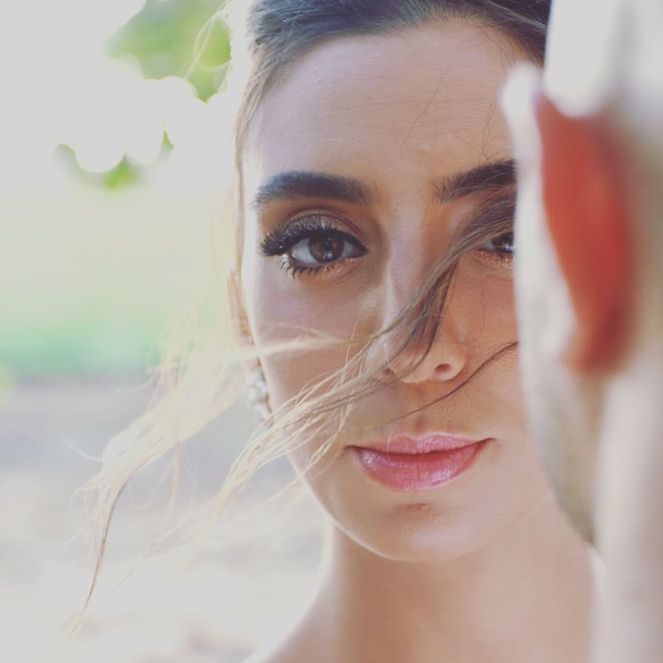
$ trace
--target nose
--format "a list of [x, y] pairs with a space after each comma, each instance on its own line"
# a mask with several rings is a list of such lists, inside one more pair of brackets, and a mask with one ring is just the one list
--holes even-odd
[[454, 319], [454, 308], [450, 289], [444, 309], [439, 315], [435, 325], [431, 319], [426, 326], [428, 332], [433, 335], [432, 339], [424, 334], [422, 338], [404, 338], [405, 329], [411, 325], [402, 325], [385, 336], [376, 341], [373, 359], [379, 361], [382, 368], [382, 376], [389, 381], [396, 379], [409, 384], [418, 384], [430, 381], [451, 381], [462, 373], [467, 361], [467, 347], [460, 332], [459, 320]]
[[422, 359], [420, 355], [416, 356], [410, 350], [405, 350], [395, 357], [389, 364], [388, 370], [403, 382], [410, 384], [417, 384], [432, 381], [451, 381], [461, 373], [465, 363], [465, 354], [461, 345], [456, 342], [435, 339], [431, 348]]

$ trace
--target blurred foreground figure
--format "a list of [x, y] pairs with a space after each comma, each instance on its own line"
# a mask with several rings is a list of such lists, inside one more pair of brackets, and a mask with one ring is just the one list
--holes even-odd
[[521, 175], [516, 230], [518, 244], [516, 273], [522, 364], [531, 423], [543, 459], [555, 485], [558, 497], [582, 535], [594, 543], [605, 565], [604, 589], [597, 602], [595, 661], [602, 663], [650, 663], [663, 660], [663, 44], [663, 1], [653, 0], [560, 0], [554, 9], [544, 79], [531, 70], [514, 73], [503, 100], [512, 126]]

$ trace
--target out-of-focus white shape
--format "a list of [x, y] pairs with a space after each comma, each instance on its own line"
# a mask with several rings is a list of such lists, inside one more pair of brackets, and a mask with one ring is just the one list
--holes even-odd
[[632, 137], [638, 137], [641, 150], [658, 153], [663, 143], [663, 44], [660, 37], [663, 24], [663, 2], [655, 0], [560, 0], [553, 5], [545, 75], [545, 87], [552, 98], [569, 114], [589, 114], [603, 106], [608, 106], [629, 126]]
[[202, 192], [209, 193], [221, 193], [221, 189], [232, 180], [233, 157], [230, 136], [232, 124], [231, 106], [228, 102], [227, 94], [223, 92], [212, 96], [205, 104], [194, 98], [192, 103], [183, 103], [177, 110], [172, 109], [165, 121], [166, 130], [174, 147], [163, 175], [162, 186], [193, 194]]
[[177, 110], [173, 109], [168, 115], [167, 120], [167, 130], [170, 141], [176, 146], [191, 143], [196, 143], [200, 138], [204, 136], [208, 125], [208, 118], [207, 107], [205, 103], [199, 99], [191, 99], [186, 103], [182, 104]]
[[179, 143], [178, 129], [185, 122], [191, 119], [192, 107], [198, 105], [194, 86], [187, 81], [176, 77], [171, 76], [162, 79], [148, 82], [155, 105], [159, 110], [160, 121], [163, 129], [168, 135], [171, 143], [175, 144]]
[[[99, 121], [90, 115], [75, 112], [82, 98], [93, 99], [104, 89], [106, 81], [102, 71], [107, 60], [103, 52], [105, 40], [143, 8], [145, 0], [62, 0], [56, 3], [45, 0], [34, 0], [30, 2], [0, 3], [0, 77], [3, 103], [0, 113], [0, 189], [11, 192], [19, 188], [29, 189], [55, 174], [50, 158], [64, 127], [77, 116], [84, 115], [87, 124], [99, 126]], [[95, 138], [77, 154], [79, 162], [96, 170], [103, 169], [116, 160], [117, 146], [110, 150], [108, 137]], [[88, 127], [83, 127], [82, 133], [92, 134]]]
[[532, 168], [539, 162], [541, 150], [539, 131], [535, 118], [531, 111], [533, 98], [541, 83], [541, 74], [540, 69], [528, 63], [519, 63], [512, 70], [501, 95], [501, 105], [511, 126], [515, 155], [521, 169], [523, 176], [528, 176]]
[[70, 111], [67, 116], [61, 118], [58, 142], [72, 146], [80, 166], [93, 172], [102, 172], [115, 167], [125, 155], [141, 164], [147, 165], [155, 161], [160, 154], [163, 136], [160, 101], [149, 81], [145, 81], [130, 63], [105, 59], [98, 63], [96, 80], [92, 91], [88, 88], [70, 93]]
[[624, 29], [626, 42], [621, 54], [625, 62], [624, 66], [625, 74], [623, 82], [624, 96], [628, 101], [626, 112], [629, 116], [629, 121], [634, 130], [639, 133], [642, 147], [648, 151], [651, 158], [658, 162], [658, 172], [661, 172], [663, 155], [663, 42], [660, 35], [663, 28], [663, 3], [659, 0], [638, 0], [628, 13], [628, 22]]
[[225, 180], [229, 169], [223, 164], [231, 142], [221, 137], [220, 129], [224, 123], [230, 125], [227, 95], [215, 95], [206, 104], [198, 99], [193, 85], [181, 78], [169, 77], [159, 80], [145, 80], [134, 62], [111, 59], [104, 52], [105, 40], [143, 7], [144, 0], [65, 0], [57, 4], [38, 0], [27, 4], [13, 3], [10, 12], [0, 6], [0, 66], [3, 106], [0, 112], [0, 193], [7, 195], [30, 195], [31, 191], [61, 187], [63, 174], [52, 156], [58, 144], [70, 146], [80, 167], [87, 171], [98, 173], [110, 171], [124, 158], [145, 166], [154, 164], [161, 154], [164, 132], [174, 146], [168, 161], [148, 174], [151, 179], [160, 181], [165, 188], [195, 194]]
[[615, 69], [620, 48], [618, 28], [622, 6], [621, 0], [572, 0], [553, 3], [548, 40], [545, 76], [545, 86], [549, 93], [567, 113], [581, 114], [591, 112], [603, 102], [615, 83]]
[[126, 155], [131, 161], [144, 166], [148, 166], [155, 162], [161, 153], [163, 138], [163, 132], [158, 123], [154, 122], [150, 116], [146, 114], [138, 114], [134, 119], [134, 121], [126, 127], [124, 138], [124, 143]]
[[161, 152], [164, 131], [168, 132], [169, 120], [170, 116], [182, 114], [187, 106], [195, 102], [195, 90], [191, 84], [177, 77], [167, 77], [162, 79], [139, 80], [132, 90], [133, 102], [124, 119], [122, 134], [122, 140], [126, 154], [132, 161], [144, 165], [150, 165], [157, 159]]
[[663, 143], [663, 43], [660, 38], [663, 24], [663, 2], [655, 0], [585, 0], [581, 2], [560, 0], [553, 4], [545, 77], [545, 87], [553, 99], [568, 113], [579, 114], [589, 113], [619, 97], [618, 112], [630, 114], [632, 127], [648, 134], [648, 139], [657, 144]]
[[3, 649], [14, 660], [24, 663], [36, 663], [49, 660], [53, 645], [56, 640], [55, 629], [40, 622], [35, 629], [34, 617], [21, 610], [12, 614], [5, 611], [0, 628], [0, 637], [2, 637]]
[[97, 2], [91, 2], [88, 0], [72, 0], [80, 7], [85, 7], [89, 9], [89, 19], [91, 24], [97, 26], [97, 33], [99, 38], [104, 41], [110, 37], [144, 8], [146, 0], [113, 0], [113, 2], [108, 2], [104, 0], [97, 0]]
[[88, 134], [90, 139], [82, 141], [75, 151], [76, 161], [82, 169], [91, 173], [101, 173], [109, 171], [116, 167], [122, 160], [124, 156], [123, 152], [117, 144], [106, 136], [101, 132], [95, 134], [93, 133]]

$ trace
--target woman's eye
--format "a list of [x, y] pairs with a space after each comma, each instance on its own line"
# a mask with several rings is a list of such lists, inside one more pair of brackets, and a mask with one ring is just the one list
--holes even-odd
[[303, 239], [290, 248], [288, 255], [303, 267], [317, 267], [349, 258], [363, 255], [358, 246], [340, 234], [331, 233], [316, 235]]
[[489, 239], [479, 246], [478, 250], [484, 253], [491, 254], [495, 254], [503, 258], [509, 258], [513, 256], [514, 248], [514, 233], [511, 231]]
[[326, 217], [314, 216], [296, 220], [283, 229], [278, 229], [268, 234], [260, 243], [260, 252], [266, 256], [282, 256], [282, 268], [294, 276], [301, 274], [313, 274], [323, 271], [328, 271], [339, 267], [347, 260], [360, 257], [368, 251], [354, 236], [329, 225]]

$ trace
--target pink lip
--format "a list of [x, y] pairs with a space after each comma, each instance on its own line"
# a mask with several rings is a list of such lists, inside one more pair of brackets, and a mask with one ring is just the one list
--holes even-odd
[[373, 479], [392, 489], [403, 492], [411, 492], [433, 490], [446, 484], [467, 469], [489, 440], [472, 440], [441, 434], [415, 438], [404, 436], [399, 436], [388, 441], [352, 448], [361, 466]]

